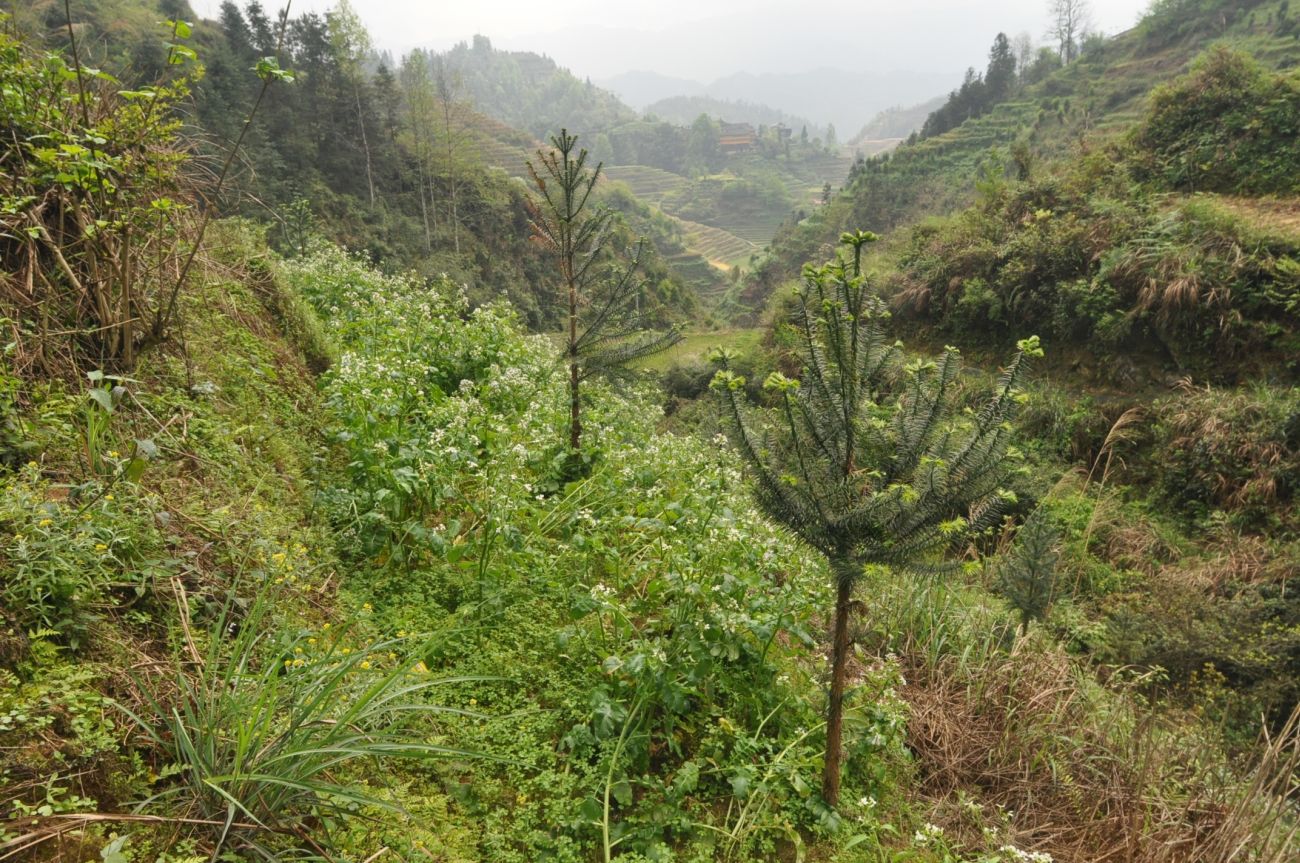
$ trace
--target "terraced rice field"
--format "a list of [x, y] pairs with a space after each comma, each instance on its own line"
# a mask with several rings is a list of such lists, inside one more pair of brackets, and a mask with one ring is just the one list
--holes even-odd
[[659, 206], [666, 195], [685, 187], [690, 182], [685, 177], [668, 171], [646, 166], [606, 166], [602, 170], [608, 179], [626, 184], [639, 199]]
[[688, 251], [666, 257], [667, 265], [693, 289], [698, 297], [709, 307], [716, 306], [728, 292], [729, 282], [725, 277], [724, 273], [699, 254]]
[[674, 217], [683, 228], [683, 241], [687, 248], [701, 255], [716, 266], [720, 268], [746, 264], [753, 253], [760, 250], [770, 238], [771, 234], [762, 237], [760, 241], [754, 241], [739, 236], [724, 229]]
[[469, 134], [484, 163], [504, 170], [512, 176], [527, 177], [526, 161], [534, 156], [536, 150], [543, 145], [525, 134], [484, 115], [473, 115], [469, 122]]
[[[733, 221], [729, 219], [719, 220], [719, 224], [711, 227], [715, 230], [719, 230], [732, 235], [748, 244], [755, 249], [759, 249], [767, 245], [775, 234], [782, 221], [782, 216], [774, 214], [768, 219], [740, 219]], [[749, 258], [747, 253], [744, 258]]]

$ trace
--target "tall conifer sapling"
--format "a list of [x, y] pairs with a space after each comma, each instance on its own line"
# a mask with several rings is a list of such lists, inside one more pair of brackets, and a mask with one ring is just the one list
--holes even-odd
[[977, 410], [959, 408], [957, 384], [962, 364], [957, 349], [949, 347], [937, 360], [902, 363], [901, 345], [886, 338], [887, 310], [869, 291], [860, 264], [865, 245], [878, 238], [867, 231], [841, 236], [848, 253], [821, 267], [806, 266], [799, 292], [799, 345], [805, 381], [792, 380], [774, 371], [764, 383], [778, 401], [773, 421], [761, 430], [744, 399], [744, 379], [728, 370], [725, 354], [711, 386], [719, 395], [733, 441], [753, 474], [759, 506], [827, 557], [836, 589], [823, 784], [825, 802], [837, 805], [841, 781], [842, 734], [853, 588], [869, 565], [899, 567], [922, 573], [947, 570], [941, 554], [964, 538], [993, 524], [1004, 502], [1015, 497], [1004, 486], [1019, 463], [1009, 422], [1021, 398], [1018, 388], [1029, 356], [1041, 355], [1036, 337], [1024, 340], [987, 401]]
[[667, 349], [681, 339], [674, 327], [659, 333], [645, 329], [639, 303], [642, 284], [637, 276], [645, 242], [638, 243], [625, 267], [614, 264], [607, 248], [613, 213], [590, 200], [603, 168], [599, 162], [594, 169], [587, 168], [588, 150], [577, 148], [577, 138], [564, 130], [551, 138], [553, 149], [545, 153], [538, 151], [538, 164], [527, 163], [538, 197], [533, 203], [532, 226], [536, 239], [555, 254], [567, 309], [564, 355], [568, 368], [569, 419], [568, 444], [571, 459], [580, 459], [582, 430], [580, 388], [582, 381], [596, 374], [610, 374], [626, 368], [631, 362]]

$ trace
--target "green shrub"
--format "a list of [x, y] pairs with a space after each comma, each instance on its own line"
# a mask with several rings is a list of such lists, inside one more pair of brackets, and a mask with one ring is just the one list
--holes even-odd
[[1290, 265], [1300, 246], [1289, 233], [1233, 211], [1229, 203], [1192, 197], [1170, 202], [1133, 185], [1123, 159], [1118, 164], [1098, 165], [1092, 160], [1080, 160], [1060, 179], [1015, 183], [950, 219], [924, 224], [907, 232], [900, 254], [894, 305], [910, 317], [927, 320], [966, 339], [1000, 342], [1027, 328], [1041, 329], [1045, 335], [1107, 354], [1152, 354], [1173, 365], [1224, 378], [1290, 352], [1297, 328], [1296, 291]]
[[1290, 430], [1300, 409], [1300, 390], [1261, 386], [1234, 392], [1217, 389], [1192, 390], [1158, 404], [1153, 445], [1158, 456], [1153, 459], [1154, 478], [1162, 494], [1179, 511], [1194, 518], [1204, 518], [1217, 511], [1225, 512], [1235, 525], [1252, 530], [1294, 533], [1300, 528], [1293, 504], [1300, 492], [1300, 448]]
[[1051, 522], [1046, 512], [1041, 509], [1034, 511], [1017, 533], [1016, 542], [1010, 553], [999, 562], [997, 587], [999, 591], [1020, 616], [1022, 634], [1027, 634], [1031, 621], [1045, 617], [1057, 593], [1057, 563], [1059, 556], [1060, 531]]
[[1216, 46], [1200, 58], [1188, 74], [1153, 91], [1147, 119], [1131, 134], [1142, 175], [1174, 189], [1245, 194], [1285, 194], [1300, 191], [1300, 79], [1292, 74], [1268, 72], [1246, 54]]
[[[25, 630], [49, 630], [74, 649], [82, 646], [93, 623], [107, 611], [127, 608], [149, 598], [156, 578], [171, 571], [172, 564], [153, 526], [157, 503], [151, 498], [119, 490], [118, 494], [93, 486], [83, 489], [80, 498], [68, 498], [67, 490], [43, 480], [37, 465], [33, 462], [7, 483], [0, 499], [0, 599], [15, 625]], [[115, 450], [105, 454], [114, 459]]]

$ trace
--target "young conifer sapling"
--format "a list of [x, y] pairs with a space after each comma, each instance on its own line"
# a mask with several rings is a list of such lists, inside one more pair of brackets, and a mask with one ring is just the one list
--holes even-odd
[[836, 806], [841, 784], [842, 739], [853, 590], [869, 565], [903, 568], [922, 574], [950, 570], [942, 554], [972, 534], [990, 527], [1013, 495], [1005, 486], [1020, 464], [1009, 422], [1022, 398], [1019, 387], [1029, 358], [1041, 354], [1036, 336], [1022, 341], [991, 395], [976, 409], [959, 404], [960, 355], [949, 346], [938, 359], [904, 362], [901, 345], [886, 338], [887, 310], [870, 291], [862, 271], [862, 253], [876, 235], [860, 231], [841, 236], [844, 251], [828, 265], [804, 268], [797, 321], [804, 380], [792, 380], [774, 371], [764, 383], [778, 406], [765, 424], [744, 401], [744, 379], [728, 368], [725, 354], [715, 354], [722, 366], [713, 380], [733, 442], [753, 476], [756, 496], [762, 509], [827, 557], [835, 589], [823, 791], [825, 802]]

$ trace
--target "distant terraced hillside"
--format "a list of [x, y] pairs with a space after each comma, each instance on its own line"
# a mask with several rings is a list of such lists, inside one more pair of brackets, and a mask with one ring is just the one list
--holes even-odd
[[791, 163], [788, 167], [787, 186], [797, 205], [820, 202], [823, 187], [825, 183], [830, 183], [833, 189], [838, 189], [844, 184], [854, 163], [853, 157], [840, 152], [832, 152]]
[[483, 114], [473, 113], [467, 124], [474, 148], [485, 164], [503, 169], [511, 176], [527, 177], [526, 161], [534, 156], [536, 150], [543, 146], [541, 142], [534, 139], [529, 135]]
[[1247, 50], [1264, 63], [1280, 68], [1295, 64], [1300, 43], [1281, 30], [1284, 18], [1270, 0], [1237, 0], [1232, 14], [1197, 13], [1193, 3], [1165, 3], [1159, 18], [1149, 17], [1138, 27], [1092, 46], [1082, 57], [1007, 101], [943, 134], [905, 145], [868, 161], [853, 173], [841, 194], [813, 218], [775, 239], [768, 256], [733, 299], [741, 314], [757, 314], [777, 286], [794, 277], [802, 263], [813, 258], [843, 230], [866, 229], [883, 233], [927, 215], [949, 213], [973, 201], [977, 176], [987, 166], [1015, 171], [1009, 156], [1013, 145], [1034, 164], [1066, 157], [1083, 146], [1095, 148], [1127, 130], [1142, 114], [1150, 89], [1184, 72], [1196, 57], [1213, 41]]
[[752, 240], [721, 228], [677, 218], [678, 223], [683, 227], [683, 237], [687, 247], [701, 255], [715, 267], [722, 268], [747, 264], [750, 256], [761, 249], [766, 240]]
[[638, 199], [653, 205], [675, 221], [682, 228], [682, 240], [687, 249], [715, 268], [726, 269], [739, 265], [747, 265], [751, 256], [762, 249], [771, 239], [781, 222], [782, 214], [774, 213], [767, 220], [727, 221], [711, 225], [684, 218], [677, 213], [669, 201], [687, 191], [693, 182], [678, 174], [647, 166], [614, 165], [605, 167], [604, 172], [608, 180], [626, 185]]
[[658, 168], [636, 165], [606, 165], [603, 169], [603, 174], [610, 180], [626, 184], [635, 195], [642, 200], [659, 206], [667, 195], [685, 188], [690, 182], [687, 178]]

